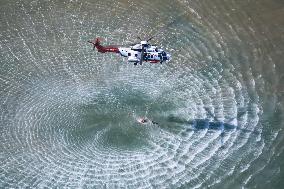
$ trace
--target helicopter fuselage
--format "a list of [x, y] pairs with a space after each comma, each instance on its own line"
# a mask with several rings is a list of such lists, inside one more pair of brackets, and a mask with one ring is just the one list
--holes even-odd
[[[160, 49], [155, 46], [147, 44], [146, 48], [145, 49], [144, 56], [142, 57], [144, 61], [152, 63], [162, 63], [162, 62], [170, 60], [171, 56], [162, 49]], [[128, 48], [126, 47], [122, 47], [118, 48], [120, 54], [124, 57], [128, 57], [128, 62], [139, 62], [141, 57], [141, 46], [142, 45], [138, 44], [132, 47]]]
[[[128, 57], [128, 62], [133, 62], [136, 66], [138, 62], [140, 62], [145, 61], [151, 63], [162, 63], [171, 59], [171, 54], [167, 53], [162, 49], [158, 48], [157, 46], [148, 44], [147, 41], [141, 41], [141, 43], [140, 44], [136, 44], [132, 46], [128, 47], [105, 46], [101, 46], [100, 41], [98, 37], [97, 39], [92, 41], [88, 41], [88, 42], [93, 44], [95, 49], [96, 47], [98, 51], [99, 52], [104, 53], [109, 52], [118, 53], [122, 56], [124, 57]], [[141, 54], [143, 54], [143, 57], [141, 57]]]

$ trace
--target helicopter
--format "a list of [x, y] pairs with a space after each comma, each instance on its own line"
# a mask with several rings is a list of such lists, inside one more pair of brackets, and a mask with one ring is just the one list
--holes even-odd
[[118, 47], [117, 45], [103, 46], [101, 44], [101, 38], [97, 38], [94, 40], [87, 41], [93, 45], [93, 50], [97, 49], [99, 53], [104, 53], [108, 52], [117, 53], [124, 57], [128, 57], [128, 62], [132, 62], [135, 65], [139, 64], [142, 65], [142, 62], [148, 62], [153, 64], [166, 62], [171, 60], [171, 55], [163, 50], [163, 49], [158, 48], [156, 45], [152, 45], [148, 42], [154, 37], [152, 37], [146, 40], [142, 40], [139, 36], [140, 43], [132, 44], [131, 43], [129, 47]]
[[[135, 66], [139, 63], [141, 66], [143, 62], [148, 62], [154, 64], [160, 63], [167, 62], [171, 60], [171, 55], [167, 52], [160, 48], [159, 49], [156, 45], [152, 45], [148, 42], [160, 34], [168, 30], [169, 27], [173, 25], [181, 18], [189, 12], [185, 11], [180, 14], [174, 19], [167, 22], [163, 23], [163, 25], [157, 27], [158, 29], [156, 33], [146, 40], [142, 40], [139, 36], [137, 37], [140, 41], [140, 43], [131, 44], [125, 45], [118, 45], [102, 46], [101, 43], [101, 38], [97, 38], [93, 40], [89, 40], [88, 43], [91, 43], [93, 46], [93, 50], [97, 49], [99, 53], [104, 53], [108, 52], [117, 53], [124, 57], [128, 57], [128, 62], [132, 62]], [[128, 14], [128, 9], [123, 13]], [[134, 4], [130, 6], [134, 6], [135, 9]], [[127, 47], [122, 47], [124, 46], [129, 46]]]

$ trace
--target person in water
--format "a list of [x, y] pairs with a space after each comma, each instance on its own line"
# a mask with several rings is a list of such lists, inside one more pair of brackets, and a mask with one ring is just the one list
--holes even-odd
[[154, 121], [147, 119], [149, 118], [143, 117], [141, 118], [140, 119], [139, 117], [138, 122], [143, 124], [150, 123], [157, 125], [158, 125], [158, 123]]

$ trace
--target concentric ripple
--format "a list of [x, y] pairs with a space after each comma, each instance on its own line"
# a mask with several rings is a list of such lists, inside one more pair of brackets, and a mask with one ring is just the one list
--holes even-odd
[[[56, 1], [18, 0], [14, 2], [0, 1], [0, 50], [1, 61], [0, 68], [0, 163], [0, 188], [208, 188], [279, 188], [282, 182], [283, 148], [283, 65], [280, 64], [284, 54], [283, 33], [283, 10], [284, 4], [279, 1], [224, 1], [220, 0], [204, 1], [167, 0], [159, 1]], [[157, 36], [153, 41], [172, 54], [173, 60], [162, 65], [152, 65], [134, 66], [118, 55], [110, 54], [98, 54], [85, 41], [97, 37], [103, 37], [106, 44], [121, 44], [133, 42], [139, 36], [146, 38], [153, 35]], [[135, 120], [143, 115], [159, 123], [158, 125], [141, 125]]]

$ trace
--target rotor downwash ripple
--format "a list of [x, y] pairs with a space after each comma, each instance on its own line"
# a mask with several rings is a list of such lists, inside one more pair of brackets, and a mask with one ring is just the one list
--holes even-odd
[[[19, 1], [12, 2], [1, 1], [0, 14], [0, 135], [0, 188], [187, 188], [280, 188], [282, 174], [279, 164], [283, 164], [283, 107], [283, 73], [283, 67], [280, 63], [283, 58], [283, 25], [281, 19], [270, 20], [272, 14], [283, 15], [278, 7], [283, 7], [283, 2], [247, 1], [242, 2], [214, 0], [193, 2], [180, 0], [174, 1], [104, 1]], [[173, 60], [166, 64], [134, 66], [118, 55], [96, 54], [85, 41], [97, 37], [103, 37], [106, 43], [126, 43], [133, 42], [137, 35], [144, 37], [157, 33], [156, 43], [172, 54]], [[159, 123], [158, 125], [141, 125], [135, 120], [141, 116], [145, 116]], [[175, 20], [165, 29], [159, 31], [169, 20]]]

